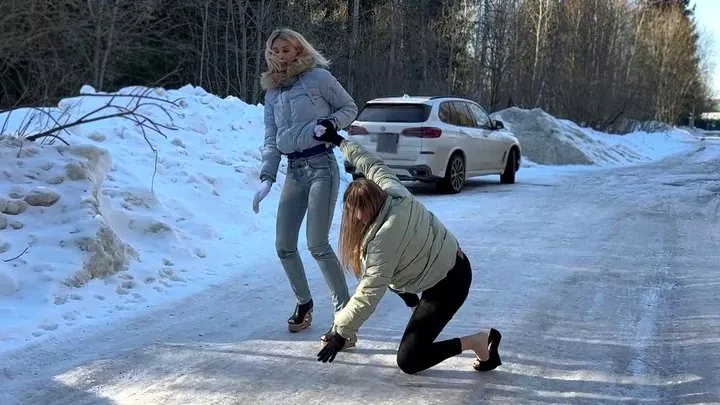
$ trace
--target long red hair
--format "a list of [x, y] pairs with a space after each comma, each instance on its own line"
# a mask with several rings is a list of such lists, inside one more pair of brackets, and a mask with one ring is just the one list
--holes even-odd
[[361, 245], [370, 227], [382, 208], [387, 198], [387, 193], [375, 183], [367, 179], [363, 178], [354, 181], [350, 184], [344, 194], [343, 201], [344, 202], [339, 243], [340, 260], [343, 266], [350, 271], [359, 279], [363, 272], [360, 253]]

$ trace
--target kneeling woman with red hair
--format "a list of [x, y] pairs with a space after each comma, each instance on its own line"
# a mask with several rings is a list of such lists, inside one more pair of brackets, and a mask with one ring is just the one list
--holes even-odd
[[333, 329], [323, 338], [324, 346], [318, 354], [318, 361], [332, 362], [340, 350], [354, 345], [359, 327], [369, 318], [388, 289], [398, 294], [413, 311], [400, 343], [396, 363], [404, 373], [412, 374], [425, 370], [467, 350], [473, 350], [478, 358], [472, 368], [478, 371], [491, 371], [501, 364], [498, 348], [502, 335], [495, 329], [449, 340], [435, 341], [444, 328], [467, 298], [472, 278], [470, 262], [460, 248], [454, 235], [408, 191], [382, 160], [355, 143], [341, 137], [330, 123], [321, 122], [316, 128], [316, 139], [338, 146], [348, 161], [366, 176], [351, 183], [345, 193], [339, 247], [341, 263], [360, 279], [359, 285], [347, 305], [335, 315]]

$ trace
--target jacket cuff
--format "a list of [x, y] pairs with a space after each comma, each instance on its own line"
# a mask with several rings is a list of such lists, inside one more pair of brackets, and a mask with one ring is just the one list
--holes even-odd
[[355, 333], [348, 331], [341, 327], [336, 326], [335, 329], [335, 333], [347, 340], [352, 341], [356, 340], [356, 333]]
[[339, 130], [339, 123], [336, 117], [334, 116], [329, 116], [325, 118], [330, 121], [332, 123], [336, 130]]
[[338, 147], [340, 147], [340, 146], [345, 139], [345, 138], [338, 134], [333, 143], [333, 144]]

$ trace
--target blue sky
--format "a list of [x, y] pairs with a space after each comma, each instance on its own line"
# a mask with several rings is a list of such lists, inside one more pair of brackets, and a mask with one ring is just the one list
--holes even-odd
[[695, 17], [699, 28], [703, 34], [712, 37], [712, 46], [704, 51], [712, 51], [711, 59], [713, 67], [711, 87], [715, 97], [720, 97], [720, 0], [694, 0], [690, 3], [695, 5]]

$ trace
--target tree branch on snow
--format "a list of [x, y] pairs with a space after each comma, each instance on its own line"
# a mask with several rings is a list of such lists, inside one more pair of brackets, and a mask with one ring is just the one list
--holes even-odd
[[[146, 125], [144, 125], [147, 119], [146, 118], [141, 122], [137, 117], [131, 116], [129, 119], [133, 120], [136, 124], [141, 129], [143, 137], [150, 148], [154, 154], [154, 169], [151, 181], [151, 190], [154, 194], [154, 181], [157, 171], [158, 153], [156, 148], [152, 144], [147, 136], [146, 129]], [[156, 129], [156, 131], [160, 131]]]
[[[179, 129], [175, 124], [169, 109], [173, 107], [181, 107], [180, 102], [182, 98], [171, 101], [157, 97], [149, 96], [153, 88], [140, 89], [137, 93], [133, 90], [128, 94], [105, 95], [101, 94], [84, 94], [79, 97], [111, 97], [106, 103], [98, 107], [76, 119], [61, 121], [68, 113], [69, 108], [63, 110], [59, 120], [44, 108], [36, 107], [30, 107], [32, 113], [29, 112], [23, 120], [18, 136], [29, 141], [51, 138], [53, 143], [56, 138], [66, 145], [70, 144], [59, 135], [70, 128], [89, 123], [116, 118], [126, 119], [134, 123], [140, 130], [145, 140], [154, 154], [155, 163], [151, 186], [151, 189], [154, 193], [154, 181], [157, 171], [158, 154], [157, 150], [152, 144], [148, 136], [148, 131], [154, 132], [168, 139], [164, 131], [173, 131]], [[24, 136], [28, 131], [30, 124], [36, 119], [38, 114], [44, 115], [52, 124], [50, 128], [35, 134]], [[160, 111], [167, 118], [168, 123], [160, 122], [149, 115], [148, 108], [154, 108]], [[0, 113], [8, 113], [2, 127], [1, 135], [7, 127], [7, 123], [13, 111], [20, 109], [19, 107], [1, 111]], [[120, 103], [116, 100], [130, 98], [127, 103]], [[31, 116], [27, 120], [27, 115]]]
[[19, 258], [27, 252], [29, 248], [29, 246], [27, 246], [20, 254], [12, 258], [3, 260], [5, 262], [10, 262], [15, 260]]
[[[39, 123], [41, 127], [47, 127], [50, 121], [52, 121], [56, 127], [60, 127], [62, 119], [70, 115], [69, 114], [68, 109], [64, 109], [59, 117], [55, 117], [43, 108], [33, 107], [29, 107], [29, 111], [24, 115], [20, 128], [15, 134], [20, 138], [26, 138], [25, 135], [28, 131], [29, 127], [39, 114], [43, 115], [48, 119], [44, 123], [42, 118], [39, 118]], [[7, 116], [0, 131], [1, 136], [7, 128], [7, 124], [13, 111], [9, 111]], [[68, 146], [70, 144], [58, 137], [50, 137], [50, 142], [45, 143], [45, 137], [41, 143], [42, 144], [53, 145], [56, 138], [59, 139]]]
[[[124, 106], [115, 104], [114, 102], [118, 95], [113, 95], [107, 103], [84, 115], [78, 119], [71, 122], [60, 125], [39, 133], [28, 136], [25, 139], [32, 141], [45, 137], [50, 136], [56, 132], [80, 125], [114, 118], [121, 118], [128, 119], [137, 123], [138, 121], [132, 118], [140, 117], [144, 120], [138, 124], [151, 130], [152, 129], [165, 137], [167, 136], [159, 129], [175, 130], [179, 129], [172, 123], [172, 117], [164, 106], [157, 103], [143, 102], [136, 103], [134, 107], [130, 108], [129, 104]], [[143, 106], [154, 106], [159, 108], [171, 121], [170, 125], [162, 124], [138, 111]], [[94, 115], [108, 109], [114, 109], [119, 111], [114, 113], [91, 117]], [[129, 96], [134, 100], [153, 99], [144, 95]], [[157, 99], [178, 107], [179, 105], [167, 100]], [[149, 129], [148, 124], [154, 127]]]
[[[173, 104], [177, 107], [181, 107], [179, 102], [185, 98], [179, 98], [172, 101], [157, 97], [146, 95], [150, 92], [146, 91], [141, 92], [143, 93], [135, 94], [116, 94], [112, 95], [104, 94], [82, 94], [77, 97], [103, 97], [126, 98], [140, 98], [146, 100], [152, 100], [167, 103]], [[153, 89], [149, 89], [150, 91], [155, 90]]]

